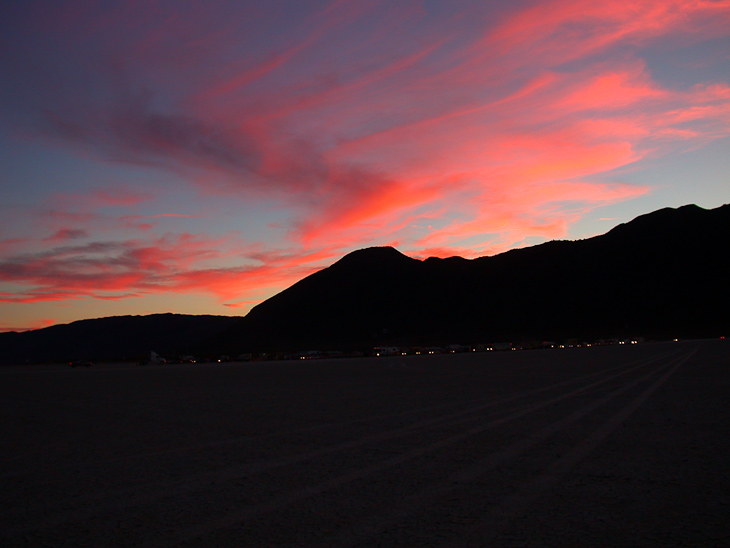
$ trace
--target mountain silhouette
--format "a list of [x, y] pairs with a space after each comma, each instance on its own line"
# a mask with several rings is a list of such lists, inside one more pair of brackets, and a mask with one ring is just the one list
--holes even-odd
[[151, 350], [165, 355], [174, 356], [187, 353], [207, 339], [237, 322], [241, 318], [218, 316], [165, 314], [155, 314], [144, 316], [121, 316], [84, 320], [21, 333], [0, 333], [0, 363], [18, 363], [52, 361], [91, 360], [110, 360], [139, 359], [148, 356]]
[[253, 308], [250, 313], [216, 340], [216, 344], [235, 349], [289, 351], [308, 348], [364, 348], [380, 345], [472, 344], [499, 341], [547, 340], [642, 337], [653, 338], [714, 336], [730, 329], [730, 300], [725, 287], [730, 276], [727, 243], [730, 239], [730, 205], [708, 210], [690, 204], [676, 209], [667, 208], [639, 217], [600, 236], [578, 241], [553, 241], [492, 256], [469, 260], [457, 257], [419, 261], [405, 256], [393, 248], [379, 247], [356, 251]]
[[17, 363], [27, 360], [122, 358], [154, 350], [161, 353], [199, 352], [235, 355], [247, 352], [288, 352], [311, 349], [332, 350], [365, 350], [377, 346], [420, 346], [575, 339], [587, 340], [635, 337], [651, 339], [716, 337], [730, 331], [730, 293], [726, 288], [730, 273], [730, 204], [707, 210], [692, 204], [678, 208], [667, 208], [643, 215], [602, 235], [578, 241], [555, 241], [470, 260], [458, 257], [415, 260], [390, 247], [373, 247], [352, 252], [330, 266], [309, 276], [253, 308], [244, 318], [205, 316], [160, 315], [89, 320], [29, 332], [0, 334], [0, 361]]

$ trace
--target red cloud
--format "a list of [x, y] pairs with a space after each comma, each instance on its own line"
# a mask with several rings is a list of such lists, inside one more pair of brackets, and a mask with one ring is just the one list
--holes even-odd
[[[255, 202], [263, 198], [289, 213], [278, 223], [289, 228], [289, 253], [264, 253], [222, 237], [154, 234], [164, 225], [159, 215], [124, 214], [114, 226], [147, 231], [143, 240], [121, 236], [77, 246], [61, 246], [76, 237], [99, 240], [100, 209], [149, 205], [162, 194], [121, 189], [56, 195], [51, 220], [55, 232], [36, 253], [15, 254], [0, 261], [0, 280], [26, 285], [28, 292], [3, 298], [35, 300], [86, 296], [120, 298], [152, 292], [204, 291], [243, 304], [290, 283], [355, 247], [396, 242], [420, 256], [495, 253], [534, 238], [562, 238], [574, 222], [596, 207], [631, 199], [650, 191], [605, 175], [643, 159], [730, 135], [730, 86], [724, 81], [672, 88], [656, 80], [641, 55], [645, 46], [660, 48], [666, 39], [680, 36], [685, 44], [728, 33], [730, 1], [724, 0], [612, 0], [590, 4], [573, 0], [551, 0], [489, 10], [486, 3], [453, 3], [445, 13], [435, 4], [335, 1], [314, 14], [301, 5], [287, 28], [268, 27], [277, 18], [264, 3], [241, 14], [233, 3], [166, 13], [162, 5], [120, 1], [112, 8], [90, 5], [52, 8], [45, 32], [35, 36], [57, 62], [77, 58], [84, 85], [69, 86], [75, 93], [63, 95], [71, 71], [49, 72], [50, 83], [28, 98], [30, 125], [86, 154], [90, 151], [109, 163], [168, 170], [186, 190], [194, 184], [203, 196]], [[105, 43], [104, 57], [91, 44]]]
[[[71, 300], [86, 297], [107, 300], [118, 300], [137, 297], [152, 293], [173, 293], [192, 292], [212, 294], [223, 300], [237, 300], [258, 294], [279, 290], [320, 268], [314, 265], [333, 259], [338, 252], [331, 250], [320, 250], [309, 253], [282, 253], [262, 252], [252, 248], [242, 248], [235, 242], [219, 238], [208, 238], [186, 234], [164, 236], [150, 241], [132, 240], [113, 242], [95, 242], [78, 246], [61, 246], [46, 251], [13, 256], [0, 261], [0, 281], [23, 285], [26, 290], [13, 293], [0, 292], [0, 303], [27, 303]], [[247, 258], [248, 266], [214, 267], [205, 265], [232, 258]], [[245, 307], [246, 302], [239, 302], [236, 306]]]
[[[365, 11], [337, 3], [307, 21], [292, 42], [257, 61], [231, 62], [220, 72], [225, 75], [193, 90], [185, 113], [161, 112], [154, 107], [156, 97], [117, 90], [115, 103], [49, 115], [49, 127], [59, 136], [99, 148], [108, 156], [211, 176], [193, 176], [196, 182], [250, 197], [268, 193], [298, 213], [293, 236], [307, 246], [409, 237], [396, 229], [407, 219], [449, 208], [455, 217], [472, 216], [484, 219], [501, 194], [535, 192], [518, 215], [535, 219], [523, 227], [542, 226], [549, 207], [540, 207], [536, 199], [582, 203], [585, 210], [645, 193], [646, 189], [589, 184], [589, 177], [642, 159], [644, 142], [657, 135], [697, 137], [685, 128], [672, 127], [689, 118], [716, 117], [718, 107], [670, 116], [678, 103], [695, 104], [702, 99], [700, 92], [687, 96], [658, 87], [642, 63], [627, 52], [612, 61], [589, 62], [588, 57], [627, 41], [637, 44], [678, 28], [717, 27], [709, 16], [720, 13], [717, 2], [676, 2], [669, 7], [651, 2], [610, 2], [593, 6], [561, 1], [522, 10], [467, 40], [449, 32], [388, 49], [372, 40], [347, 44], [344, 52], [361, 63], [358, 71], [343, 71], [331, 80], [320, 71], [298, 71], [294, 61], [310, 69], [331, 56], [321, 45], [349, 24], [363, 24]], [[571, 187], [571, 196], [557, 197], [537, 190], [539, 182], [553, 190]], [[458, 221], [446, 232], [485, 225]], [[370, 49], [381, 53], [377, 63], [360, 57]], [[567, 71], [561, 64], [582, 58], [579, 68]], [[177, 22], [166, 34], [180, 32], [183, 23]], [[562, 184], [581, 177], [581, 185]], [[521, 202], [511, 200], [517, 211]], [[641, 108], [642, 119], [633, 116]]]
[[518, 12], [492, 33], [485, 37], [484, 46], [498, 47], [502, 51], [516, 50], [527, 55], [536, 56], [553, 63], [562, 63], [592, 54], [611, 47], [620, 42], [631, 44], [652, 39], [675, 30], [696, 33], [710, 34], [725, 33], [727, 28], [729, 5], [727, 1], [701, 0], [669, 0], [662, 2], [651, 0], [609, 0], [599, 3], [588, 4], [580, 0], [555, 0], [540, 3]]
[[661, 89], [651, 81], [643, 64], [636, 63], [632, 66], [623, 67], [619, 70], [608, 68], [597, 74], [584, 76], [577, 81], [573, 88], [563, 91], [560, 98], [555, 101], [553, 108], [563, 112], [568, 110], [574, 113], [583, 110], [589, 110], [607, 112], [640, 106], [646, 106], [647, 100], [656, 102], [669, 99], [669, 92]]
[[79, 246], [57, 247], [47, 251], [13, 256], [0, 261], [0, 281], [20, 283], [34, 288], [21, 295], [5, 294], [3, 301], [30, 301], [63, 299], [87, 295], [109, 298], [118, 298], [120, 293], [155, 290], [165, 290], [174, 285], [173, 278], [177, 272], [209, 258], [220, 258], [223, 254], [214, 250], [219, 241], [183, 235], [163, 237], [149, 243], [131, 240], [120, 242], [94, 242]]

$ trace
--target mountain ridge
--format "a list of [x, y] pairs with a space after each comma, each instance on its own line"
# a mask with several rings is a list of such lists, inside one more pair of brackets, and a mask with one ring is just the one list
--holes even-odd
[[[65, 355], [115, 350], [115, 355], [136, 353], [142, 346], [162, 352], [177, 350], [227, 353], [293, 351], [309, 348], [364, 349], [379, 345], [421, 345], [537, 339], [598, 338], [641, 336], [651, 338], [715, 336], [730, 329], [730, 301], [724, 288], [730, 272], [726, 242], [730, 241], [730, 204], [707, 210], [695, 205], [660, 209], [616, 226], [606, 233], [582, 240], [555, 240], [494, 255], [467, 259], [461, 257], [414, 259], [389, 246], [364, 248], [350, 253], [252, 308], [245, 317], [190, 316], [182, 320], [173, 315], [126, 317], [130, 325], [112, 328], [114, 317], [66, 323], [69, 341], [62, 343], [50, 336], [59, 325], [32, 332], [0, 334], [0, 360], [20, 359], [19, 347], [25, 348], [25, 355], [47, 360], [53, 352]], [[84, 334], [85, 321], [95, 325], [95, 335]], [[95, 339], [91, 346], [78, 340], [89, 336]], [[124, 344], [134, 336], [139, 344]]]
[[147, 315], [126, 315], [80, 320], [66, 324], [60, 324], [33, 331], [0, 333], [0, 363], [23, 363], [45, 361], [98, 360], [121, 360], [138, 359], [148, 355], [152, 351], [169, 354], [183, 354], [193, 350], [196, 346], [238, 321], [238, 317], [162, 313]]
[[[356, 271], [346, 268], [366, 256], [387, 256], [381, 247], [355, 251], [307, 279], [305, 292], [296, 284], [255, 308], [228, 332], [229, 342], [258, 349], [267, 346], [294, 350], [298, 345], [363, 346], [391, 343], [420, 344], [521, 338], [600, 337], [643, 335], [651, 337], [697, 336], [717, 330], [727, 329], [717, 299], [725, 276], [730, 277], [723, 250], [730, 236], [730, 204], [708, 210], [692, 205], [649, 212], [595, 237], [575, 241], [557, 240], [496, 255], [467, 259], [459, 258], [415, 260], [402, 255], [386, 273], [373, 266]], [[297, 317], [306, 309], [306, 322]]]

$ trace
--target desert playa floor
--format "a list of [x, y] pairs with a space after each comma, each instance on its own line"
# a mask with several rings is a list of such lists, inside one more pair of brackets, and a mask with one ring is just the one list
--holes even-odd
[[0, 369], [0, 400], [3, 409], [0, 430], [0, 545], [6, 547], [268, 547], [457, 547], [486, 546], [613, 547], [730, 546], [730, 339], [551, 350], [267, 363], [149, 366], [102, 364], [89, 369], [58, 366], [7, 367]]

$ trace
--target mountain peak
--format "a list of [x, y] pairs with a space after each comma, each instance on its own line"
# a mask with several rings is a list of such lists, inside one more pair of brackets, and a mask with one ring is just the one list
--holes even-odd
[[604, 235], [577, 241], [550, 242], [478, 260], [459, 258], [416, 260], [391, 247], [371, 247], [352, 252], [331, 266], [309, 276], [253, 308], [244, 319], [169, 315], [113, 319], [125, 325], [109, 327], [109, 320], [98, 320], [30, 333], [0, 334], [0, 360], [19, 362], [29, 359], [55, 359], [59, 356], [75, 357], [84, 348], [83, 356], [125, 356], [154, 348], [181, 350], [205, 338], [207, 347], [225, 349], [225, 353], [292, 351], [303, 348], [363, 349], [383, 344], [422, 346], [468, 342], [555, 340], [574, 338], [620, 338], [639, 336], [654, 338], [716, 336], [730, 331], [730, 297], [725, 288], [730, 275], [725, 249], [730, 238], [730, 205], [708, 210], [692, 205], [656, 211], [619, 226]]
[[[627, 231], [639, 232], [647, 236], [650, 235], [657, 238], [662, 238], [669, 232], [681, 230], [684, 224], [689, 223], [707, 221], [713, 214], [708, 215], [708, 210], [694, 204], [688, 204], [675, 208], [667, 207], [639, 216], [628, 222], [619, 224], [606, 234], [612, 237]], [[715, 212], [719, 210], [709, 210]]]
[[408, 257], [393, 247], [387, 246], [376, 246], [361, 249], [351, 252], [335, 263], [335, 265], [345, 265], [349, 266], [365, 264], [377, 266], [385, 266], [397, 264], [409, 263], [418, 260]]

